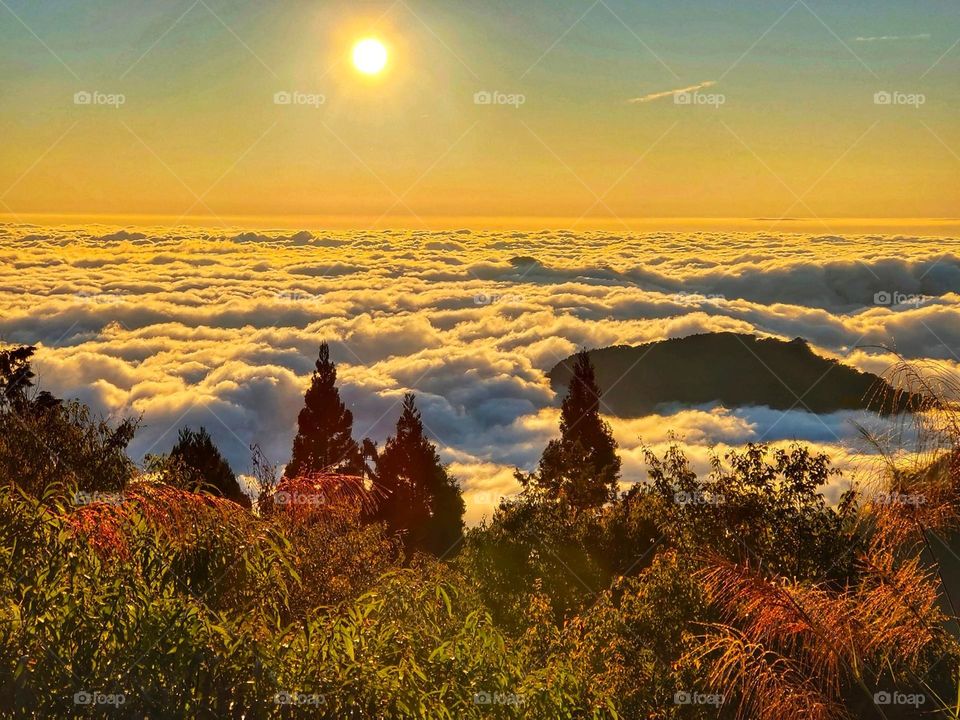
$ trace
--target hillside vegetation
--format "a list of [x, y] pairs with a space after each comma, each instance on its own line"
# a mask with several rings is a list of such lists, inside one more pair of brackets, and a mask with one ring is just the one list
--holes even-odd
[[254, 452], [260, 491], [252, 503], [238, 497], [233, 473], [203, 431], [183, 432], [174, 450], [139, 467], [125, 455], [137, 419], [108, 424], [80, 405], [35, 392], [27, 348], [0, 352], [0, 653], [0, 712], [4, 717], [323, 718], [749, 718], [759, 720], [956, 717], [960, 660], [956, 613], [939, 562], [960, 522], [960, 438], [952, 405], [932, 401], [916, 414], [926, 441], [919, 456], [891, 461], [873, 493], [848, 492], [837, 506], [828, 504], [819, 489], [836, 474], [827, 458], [798, 445], [783, 450], [755, 444], [717, 459], [707, 477], [693, 473], [680, 445], [647, 458], [650, 481], [619, 492], [620, 462], [610, 430], [600, 415], [597, 382], [587, 353], [575, 357], [558, 433], [532, 473], [517, 472], [522, 491], [482, 526], [464, 531], [459, 487], [424, 434], [413, 396], [405, 398], [394, 436], [382, 448], [352, 438], [352, 418], [338, 398], [334, 365], [322, 348], [287, 468], [273, 468]]

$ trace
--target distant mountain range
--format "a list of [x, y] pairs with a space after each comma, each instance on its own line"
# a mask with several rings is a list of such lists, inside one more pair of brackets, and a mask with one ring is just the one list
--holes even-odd
[[[723, 332], [701, 334], [635, 346], [616, 346], [589, 351], [603, 395], [603, 411], [624, 418], [646, 416], [662, 405], [675, 404], [689, 406], [718, 403], [727, 407], [762, 406], [785, 410], [792, 408], [820, 413], [861, 409], [886, 414], [905, 410], [916, 397], [901, 396], [897, 398], [890, 385], [879, 376], [857, 370], [840, 362], [817, 355], [802, 338], [787, 341]], [[559, 393], [565, 392], [571, 373], [572, 357], [555, 365], [548, 374], [553, 388]]]

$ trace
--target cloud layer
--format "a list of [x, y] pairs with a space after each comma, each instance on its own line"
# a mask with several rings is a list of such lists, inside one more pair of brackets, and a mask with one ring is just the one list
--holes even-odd
[[[480, 233], [395, 231], [327, 233], [251, 232], [173, 228], [44, 227], [0, 225], [0, 336], [5, 341], [38, 344], [41, 381], [51, 391], [85, 400], [106, 414], [142, 414], [144, 426], [133, 449], [136, 454], [168, 450], [180, 425], [206, 425], [239, 473], [248, 470], [251, 441], [277, 462], [286, 461], [302, 396], [321, 339], [332, 341], [345, 399], [355, 412], [357, 433], [382, 441], [392, 429], [404, 391], [416, 391], [427, 426], [466, 488], [471, 520], [490, 513], [492, 498], [513, 491], [512, 466], [531, 468], [556, 428], [556, 402], [543, 373], [577, 348], [641, 342], [722, 329], [809, 340], [822, 352], [875, 372], [883, 371], [892, 358], [867, 346], [888, 346], [911, 359], [934, 359], [955, 373], [960, 340], [960, 243], [952, 238], [695, 233], [614, 234], [599, 232]], [[706, 463], [710, 446], [733, 447], [752, 439], [809, 440], [849, 460], [854, 417], [817, 418], [804, 413], [701, 408], [678, 411], [669, 417], [615, 422], [627, 482], [644, 478], [640, 442], [662, 448], [671, 428], [690, 442], [696, 461]]]

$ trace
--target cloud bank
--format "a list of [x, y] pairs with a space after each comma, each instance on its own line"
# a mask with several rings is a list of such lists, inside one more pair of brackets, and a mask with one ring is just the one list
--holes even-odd
[[[577, 348], [636, 343], [726, 329], [788, 339], [803, 335], [821, 352], [874, 372], [883, 372], [893, 358], [869, 346], [892, 347], [907, 358], [934, 360], [956, 373], [960, 343], [960, 244], [954, 238], [692, 233], [615, 234], [606, 232], [229, 232], [188, 228], [45, 227], [0, 225], [0, 339], [39, 345], [37, 370], [46, 389], [86, 401], [105, 414], [141, 414], [144, 426], [132, 449], [137, 454], [169, 450], [181, 425], [206, 425], [237, 472], [249, 470], [249, 444], [256, 441], [273, 461], [285, 463], [319, 341], [329, 340], [339, 369], [343, 397], [355, 414], [355, 433], [382, 441], [392, 430], [404, 391], [416, 391], [428, 430], [465, 486], [471, 521], [491, 512], [495, 498], [514, 491], [512, 467], [531, 468], [556, 430], [556, 402], [544, 372]], [[643, 480], [642, 443], [663, 449], [670, 429], [686, 439], [696, 463], [706, 467], [711, 447], [732, 448], [750, 440], [808, 440], [848, 463], [855, 457], [853, 417], [748, 409], [698, 408], [613, 425], [624, 454], [624, 482]]]

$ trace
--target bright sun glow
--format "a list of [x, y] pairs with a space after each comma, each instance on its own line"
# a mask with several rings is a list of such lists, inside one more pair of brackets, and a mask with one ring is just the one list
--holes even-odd
[[353, 61], [355, 66], [360, 72], [371, 75], [379, 73], [386, 66], [387, 56], [387, 51], [384, 45], [379, 41], [375, 39], [365, 39], [360, 41], [354, 46], [353, 53]]

